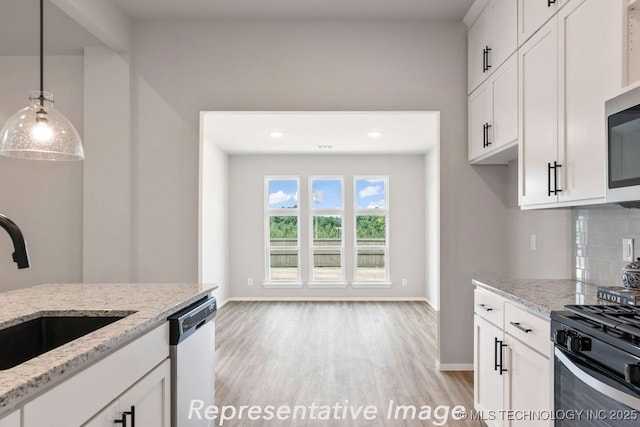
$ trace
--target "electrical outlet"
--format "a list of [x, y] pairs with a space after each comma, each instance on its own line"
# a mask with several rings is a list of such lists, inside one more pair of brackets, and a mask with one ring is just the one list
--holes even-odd
[[632, 262], [634, 259], [634, 243], [633, 239], [623, 239], [622, 241], [623, 253], [622, 257], [624, 262]]
[[532, 251], [536, 251], [537, 249], [537, 237], [535, 234], [531, 234], [530, 237], [530, 250]]
[[405, 287], [408, 285], [408, 282], [406, 278], [403, 278], [402, 281], [402, 286]]
[[248, 278], [248, 286], [253, 286], [253, 280], [252, 278]]

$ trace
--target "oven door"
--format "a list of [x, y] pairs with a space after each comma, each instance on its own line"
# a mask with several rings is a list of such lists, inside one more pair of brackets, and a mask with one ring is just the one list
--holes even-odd
[[598, 427], [606, 426], [617, 427], [637, 427], [640, 423], [640, 391], [623, 380], [615, 377], [593, 366], [581, 359], [556, 346], [554, 353], [554, 406], [555, 426]]

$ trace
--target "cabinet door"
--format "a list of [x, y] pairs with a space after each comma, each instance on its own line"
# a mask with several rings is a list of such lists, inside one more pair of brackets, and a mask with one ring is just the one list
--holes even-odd
[[558, 8], [558, 4], [562, 0], [518, 0], [518, 44], [521, 45], [533, 35], [538, 29], [542, 27], [549, 18], [551, 18]]
[[496, 69], [516, 51], [517, 47], [517, 3], [513, 0], [494, 0], [492, 4], [493, 24], [492, 50], [489, 56], [490, 64]]
[[519, 157], [520, 189], [520, 205], [530, 205], [557, 202], [557, 196], [549, 195], [549, 186], [555, 184], [553, 176], [550, 177], [549, 163], [553, 164], [557, 159], [558, 123], [558, 69], [557, 46], [557, 23], [555, 18], [549, 22], [519, 50], [519, 69], [520, 91], [519, 95], [520, 109], [520, 153]]
[[492, 78], [493, 100], [493, 119], [491, 131], [492, 143], [491, 147], [495, 149], [510, 143], [518, 139], [518, 68], [517, 55], [514, 55], [498, 69]]
[[[509, 335], [505, 333], [505, 342], [507, 346], [507, 361], [508, 376], [506, 376], [504, 408], [513, 411], [524, 411], [543, 414], [550, 411], [550, 396], [549, 359]], [[531, 427], [549, 427], [549, 420], [535, 420], [511, 419], [507, 418], [505, 422], [506, 427], [518, 427], [522, 426]]]
[[561, 84], [559, 105], [563, 106], [561, 113], [559, 151], [559, 162], [564, 165], [561, 169], [563, 191], [559, 195], [559, 201], [569, 201], [604, 198], [606, 182], [605, 169], [606, 147], [606, 134], [604, 102], [622, 88], [622, 10], [620, 1], [604, 2], [596, 0], [573, 0], [558, 13], [559, 61], [559, 80]]
[[17, 410], [16, 411], [5, 417], [1, 419], [0, 420], [0, 427], [20, 427], [21, 425], [20, 412], [21, 411]]
[[124, 393], [115, 401], [105, 408], [83, 426], [88, 427], [104, 427], [117, 425], [113, 421], [126, 419], [127, 425], [131, 425], [135, 417], [135, 425], [143, 426], [170, 427], [170, 361], [167, 359]]
[[[504, 351], [496, 343], [495, 339], [502, 340], [502, 330], [476, 315], [474, 315], [474, 405], [476, 410], [481, 411], [488, 415], [492, 411], [498, 411], [502, 409], [503, 405], [503, 378], [507, 373], [500, 374], [496, 369], [496, 359], [498, 351]], [[489, 419], [485, 420], [490, 427], [498, 427], [504, 425], [501, 419], [497, 418], [493, 420]]]
[[468, 93], [470, 93], [484, 81], [490, 74], [491, 68], [487, 69], [486, 64], [486, 56], [484, 52], [487, 47], [491, 44], [493, 19], [491, 11], [488, 7], [478, 18], [474, 24], [470, 29], [468, 35]]
[[488, 137], [491, 142], [491, 128], [486, 127], [492, 123], [492, 90], [491, 81], [487, 81], [469, 96], [469, 127], [468, 131], [469, 135], [469, 161], [484, 154], [488, 150], [493, 147], [486, 144]]

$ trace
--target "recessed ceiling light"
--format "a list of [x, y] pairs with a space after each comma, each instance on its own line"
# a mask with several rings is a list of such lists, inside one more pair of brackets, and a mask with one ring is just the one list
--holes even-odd
[[269, 133], [269, 136], [275, 139], [277, 139], [283, 137], [284, 133], [279, 131], [273, 131]]
[[372, 131], [368, 133], [368, 136], [372, 138], [379, 138], [383, 136], [382, 132], [378, 131]]

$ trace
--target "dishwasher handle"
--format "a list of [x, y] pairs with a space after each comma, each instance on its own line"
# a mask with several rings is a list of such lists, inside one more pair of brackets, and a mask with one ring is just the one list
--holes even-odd
[[176, 345], [187, 338], [203, 325], [215, 318], [217, 310], [217, 305], [215, 297], [206, 297], [169, 317], [170, 327], [170, 345]]

